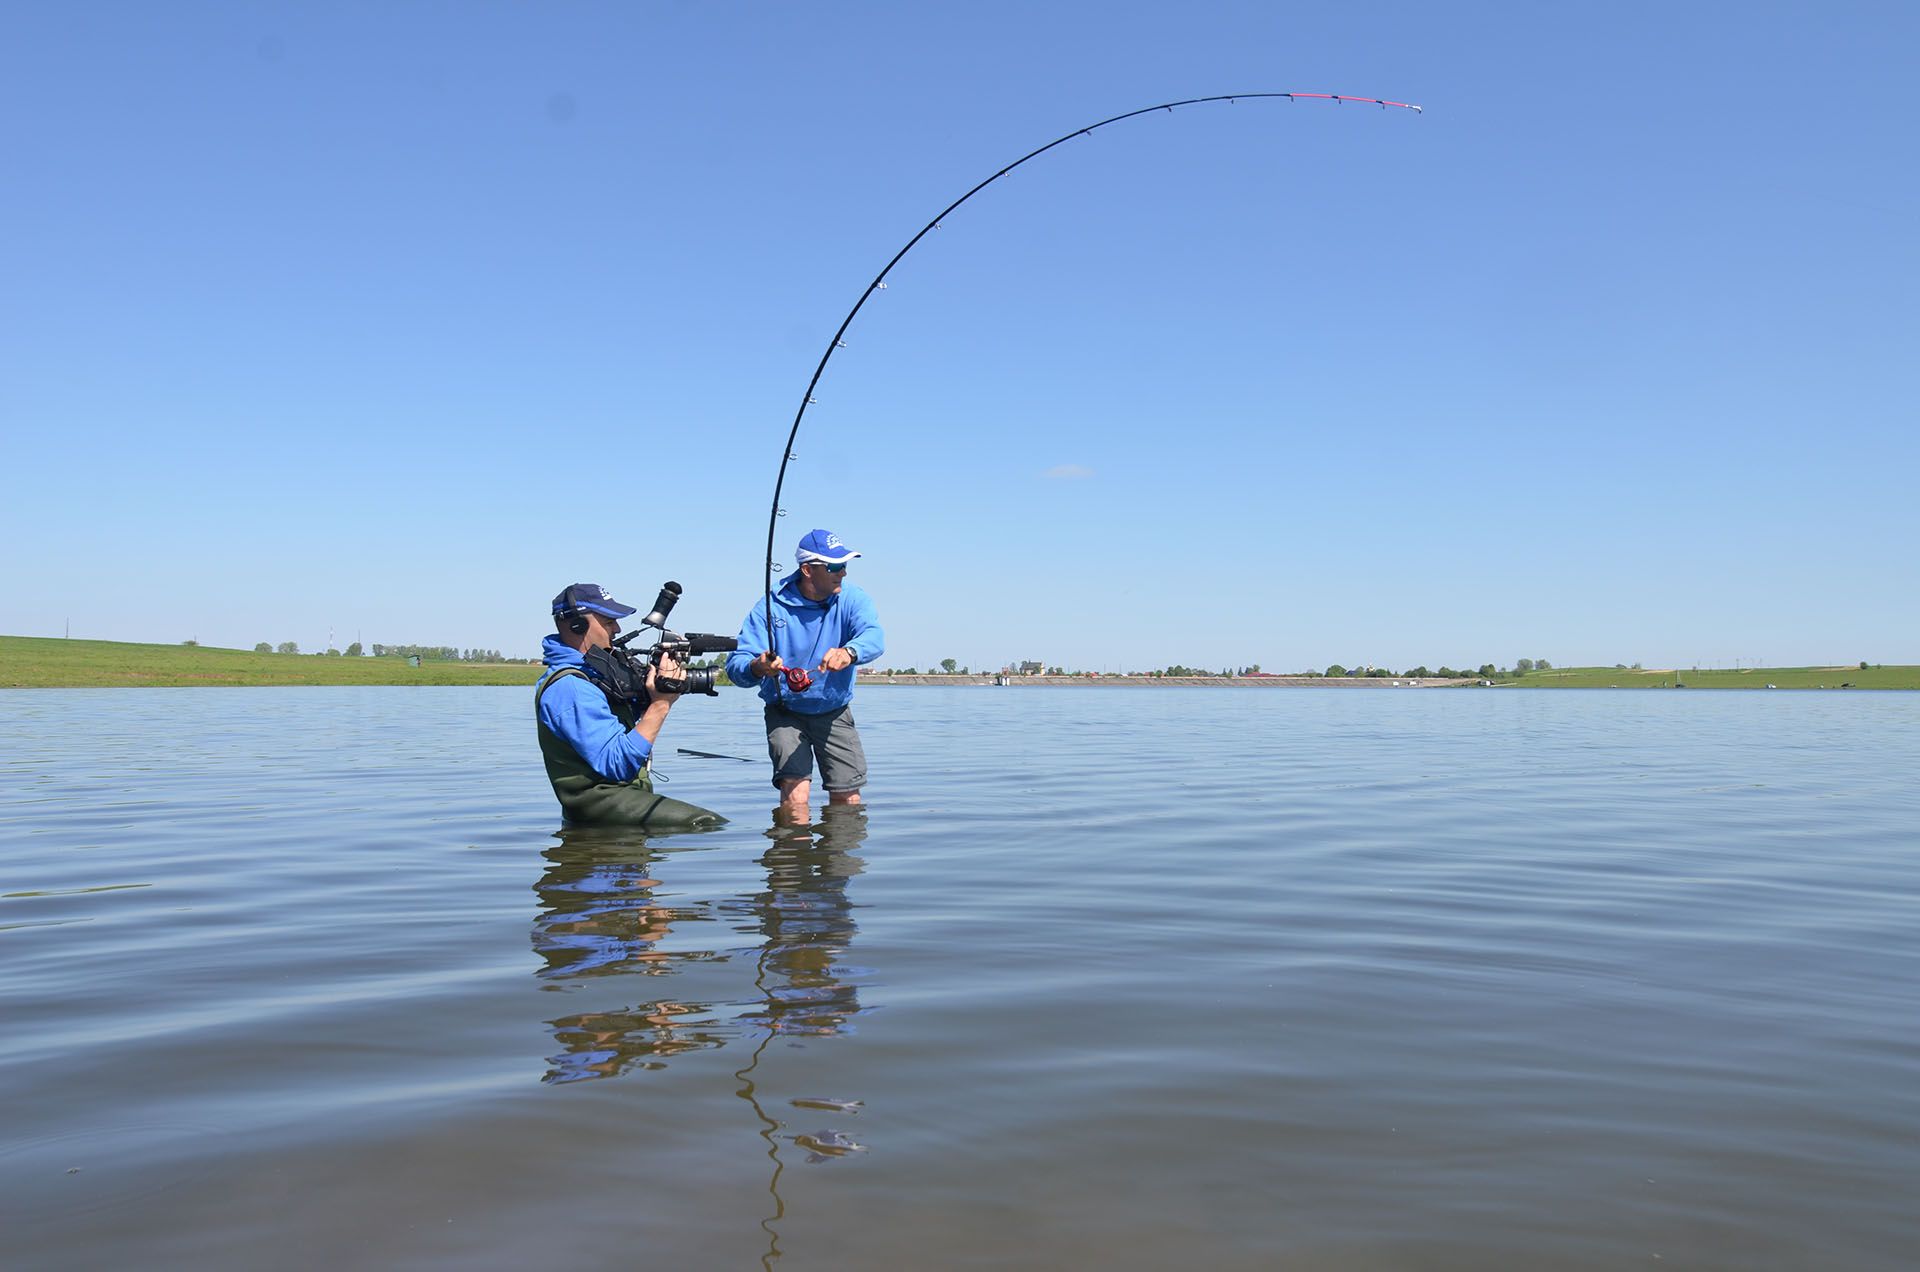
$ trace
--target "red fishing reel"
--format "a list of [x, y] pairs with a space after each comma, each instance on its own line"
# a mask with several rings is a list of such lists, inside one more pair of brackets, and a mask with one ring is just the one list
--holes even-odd
[[811, 671], [802, 667], [790, 667], [785, 669], [783, 673], [790, 691], [796, 694], [804, 693], [813, 683], [813, 676]]

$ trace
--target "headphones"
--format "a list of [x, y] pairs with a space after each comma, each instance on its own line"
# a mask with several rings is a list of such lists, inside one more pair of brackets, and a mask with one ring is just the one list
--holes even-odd
[[[576, 636], [583, 636], [589, 631], [593, 614], [607, 614], [590, 599], [582, 600], [598, 591], [600, 599], [611, 602], [611, 597], [596, 585], [576, 585], [566, 589], [554, 600], [553, 617], [557, 627]], [[611, 617], [602, 620], [611, 624]]]
[[554, 615], [556, 622], [565, 620], [566, 630], [575, 635], [584, 635], [589, 629], [590, 624], [587, 615], [571, 597], [573, 589], [569, 588], [560, 598], [556, 598], [556, 604], [562, 607], [555, 610]]

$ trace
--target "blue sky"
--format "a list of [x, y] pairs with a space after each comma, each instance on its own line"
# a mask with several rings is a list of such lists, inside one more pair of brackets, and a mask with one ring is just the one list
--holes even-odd
[[1907, 5], [424, 4], [122, 4], [16, 7], [0, 50], [0, 434], [0, 633], [213, 643], [417, 642], [534, 651], [549, 598], [568, 581], [600, 581], [636, 605], [678, 578], [686, 626], [732, 632], [759, 588], [768, 503], [787, 427], [822, 347], [870, 278], [925, 220], [983, 176], [1060, 133], [1153, 102], [1220, 93], [1315, 90], [1414, 101], [1426, 114], [1276, 101], [1199, 107], [1119, 124], [1036, 160], [966, 205], [900, 265], [829, 366], [795, 449], [779, 549], [821, 524], [868, 553], [852, 575], [877, 597], [894, 665], [1039, 659], [1082, 667], [1471, 663], [1920, 662], [1916, 424], [1920, 192], [1912, 70], [1920, 11]]

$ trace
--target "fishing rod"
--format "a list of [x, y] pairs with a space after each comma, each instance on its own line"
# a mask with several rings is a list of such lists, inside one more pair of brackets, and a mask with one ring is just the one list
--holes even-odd
[[815, 404], [814, 391], [835, 351], [846, 346], [842, 338], [873, 293], [886, 289], [887, 274], [931, 231], [941, 226], [943, 219], [988, 186], [1029, 161], [1077, 137], [1088, 136], [1100, 128], [1148, 114], [1202, 104], [1245, 100], [1272, 99], [1329, 101], [1336, 105], [1351, 103], [1423, 113], [1420, 106], [1398, 101], [1336, 94], [1296, 92], [1259, 92], [1192, 98], [1129, 111], [1074, 130], [1030, 152], [987, 177], [944, 208], [898, 250], [865, 289], [839, 325], [818, 362], [797, 409], [783, 453], [774, 490], [767, 537], [764, 584], [767, 639], [770, 650], [775, 645], [772, 611], [775, 536], [778, 519], [784, 514], [780, 500], [789, 463], [797, 458], [793, 449], [802, 420], [809, 406]]

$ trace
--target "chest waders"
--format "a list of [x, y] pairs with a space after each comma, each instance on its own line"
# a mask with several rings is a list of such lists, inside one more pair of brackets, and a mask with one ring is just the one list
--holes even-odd
[[[602, 777], [585, 762], [572, 746], [538, 719], [538, 702], [548, 687], [564, 675], [590, 679], [577, 669], [563, 668], [543, 678], [536, 689], [535, 701], [539, 744], [549, 779], [561, 807], [565, 824], [577, 826], [624, 826], [657, 830], [686, 829], [721, 825], [726, 819], [713, 811], [654, 793], [649, 769], [645, 767], [629, 782], [613, 782]], [[609, 705], [624, 728], [631, 731], [637, 719], [627, 704], [609, 699]]]

